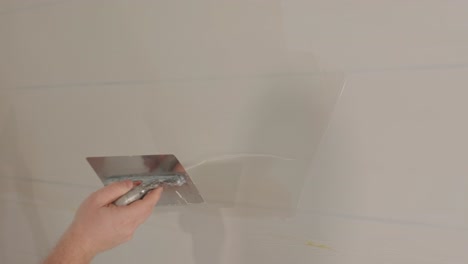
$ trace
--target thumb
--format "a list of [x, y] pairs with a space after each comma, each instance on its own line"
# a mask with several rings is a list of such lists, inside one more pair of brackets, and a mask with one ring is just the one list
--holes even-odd
[[94, 193], [91, 197], [92, 201], [98, 205], [99, 206], [103, 206], [107, 205], [111, 203], [127, 192], [131, 190], [134, 187], [132, 181], [128, 180], [124, 181], [122, 181], [113, 183], [102, 188]]

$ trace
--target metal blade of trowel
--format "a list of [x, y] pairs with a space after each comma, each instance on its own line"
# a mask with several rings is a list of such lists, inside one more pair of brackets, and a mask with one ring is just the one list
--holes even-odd
[[[116, 181], [129, 180], [141, 182], [141, 184], [148, 184], [155, 181], [160, 181], [162, 186], [164, 186], [164, 191], [157, 206], [164, 205], [179, 205], [200, 203], [204, 202], [195, 185], [177, 158], [173, 155], [167, 155], [150, 155], [128, 156], [89, 157], [86, 159], [105, 186]], [[171, 184], [164, 184], [165, 181], [170, 181], [174, 177], [183, 177], [183, 184], [179, 185]]]

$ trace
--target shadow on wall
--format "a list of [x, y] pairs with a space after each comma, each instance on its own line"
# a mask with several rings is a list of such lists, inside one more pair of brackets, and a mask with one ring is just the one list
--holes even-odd
[[[252, 124], [247, 124], [251, 129], [245, 154], [228, 156], [192, 168], [188, 170], [198, 187], [207, 204], [182, 209], [180, 216], [181, 228], [192, 235], [193, 252], [196, 263], [222, 263], [221, 257], [226, 246], [226, 230], [234, 230], [239, 236], [248, 231], [249, 226], [226, 226], [220, 208], [229, 208], [239, 217], [255, 218], [290, 217], [294, 215], [306, 177], [307, 177], [314, 153], [325, 129], [342, 88], [343, 79], [341, 75], [319, 75], [279, 78], [273, 82], [267, 93], [260, 96], [252, 107], [250, 115]], [[234, 250], [249, 251], [248, 241]], [[247, 207], [255, 208], [257, 210], [243, 210]]]
[[296, 207], [316, 149], [327, 126], [330, 116], [343, 85], [342, 76], [337, 74], [318, 74], [314, 75], [270, 78], [269, 82], [264, 84], [268, 87], [263, 94], [255, 94], [256, 97], [248, 107], [248, 119], [244, 121], [243, 130], [238, 134], [246, 134], [248, 138], [242, 139], [241, 153], [228, 153], [229, 155], [219, 156], [200, 165], [188, 168], [189, 172], [206, 201], [211, 204], [218, 204], [223, 207], [253, 207], [274, 210], [278, 215], [287, 217], [293, 215]]
[[[7, 119], [2, 123], [3, 128], [0, 132], [0, 181], [1, 189], [6, 190], [2, 194], [14, 195], [14, 202], [22, 211], [22, 215], [7, 215], [0, 218], [0, 227], [2, 231], [1, 252], [3, 258], [7, 258], [7, 254], [10, 254], [9, 260], [12, 255], [25, 254], [31, 254], [31, 252], [24, 250], [26, 244], [32, 242], [35, 256], [42, 259], [49, 252], [50, 244], [47, 238], [46, 232], [39, 216], [39, 210], [34, 202], [36, 196], [35, 195], [34, 185], [28, 181], [32, 176], [24, 159], [18, 143], [18, 133], [14, 111], [10, 110]], [[2, 198], [0, 201], [0, 210], [4, 212], [6, 211], [7, 202]], [[27, 222], [28, 226], [23, 226], [19, 225], [24, 218]], [[4, 252], [9, 248], [14, 248], [15, 251]], [[32, 237], [23, 237], [20, 235], [28, 234]]]
[[225, 225], [219, 206], [199, 205], [186, 207], [181, 209], [181, 213], [179, 219], [180, 226], [182, 230], [191, 234], [192, 240], [193, 257], [196, 263], [223, 263], [222, 258], [225, 245]]
[[239, 177], [242, 172], [242, 164], [238, 162], [220, 160], [216, 162], [211, 162], [193, 169], [188, 172], [195, 179], [197, 186], [204, 186], [200, 191], [207, 204], [203, 204], [181, 208], [181, 213], [179, 217], [180, 226], [182, 230], [191, 234], [192, 240], [193, 255], [196, 263], [222, 263], [222, 258], [225, 245], [225, 225], [221, 211], [221, 207], [232, 206], [235, 201], [239, 184]]
[[261, 97], [257, 105], [255, 122], [252, 126], [250, 147], [256, 151], [288, 159], [272, 158], [257, 160], [256, 164], [246, 164], [243, 177], [242, 196], [239, 203], [252, 207], [261, 207], [273, 210], [274, 214], [281, 217], [289, 217], [294, 215], [305, 180], [308, 174], [313, 155], [325, 129], [331, 112], [341, 89], [341, 84], [334, 85], [335, 76], [319, 75], [297, 76], [272, 80], [271, 87], [265, 95]]

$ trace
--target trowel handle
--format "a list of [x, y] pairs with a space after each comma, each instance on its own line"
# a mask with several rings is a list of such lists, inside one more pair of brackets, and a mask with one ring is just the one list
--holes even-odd
[[157, 186], [152, 185], [149, 189], [148, 186], [140, 185], [132, 189], [115, 201], [114, 200], [114, 204], [117, 206], [124, 206], [134, 202], [140, 199], [149, 191], [157, 187]]

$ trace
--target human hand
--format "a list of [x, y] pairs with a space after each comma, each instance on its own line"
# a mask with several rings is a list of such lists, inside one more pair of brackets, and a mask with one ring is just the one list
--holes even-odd
[[[130, 240], [138, 226], [142, 224], [151, 214], [155, 205], [159, 200], [162, 192], [162, 188], [158, 188], [150, 192], [141, 200], [136, 201], [129, 205], [117, 207], [111, 203], [133, 188], [134, 184], [130, 181], [123, 181], [108, 185], [92, 194], [82, 203], [76, 214], [73, 222], [64, 235], [56, 250], [51, 255], [49, 259], [57, 259], [62, 261], [73, 254], [74, 263], [87, 263], [96, 255], [104, 251]], [[66, 263], [62, 262], [46, 261], [45, 263]], [[81, 262], [77, 261], [77, 257], [84, 260]]]
[[130, 205], [122, 207], [117, 207], [111, 203], [134, 187], [132, 181], [116, 182], [97, 191], [88, 197], [81, 205], [68, 232], [79, 234], [83, 247], [92, 254], [96, 254], [112, 248], [131, 239], [137, 227], [145, 221], [151, 214], [161, 195], [162, 189], [160, 188], [149, 193], [141, 200], [136, 201]]

